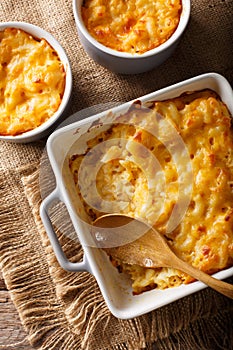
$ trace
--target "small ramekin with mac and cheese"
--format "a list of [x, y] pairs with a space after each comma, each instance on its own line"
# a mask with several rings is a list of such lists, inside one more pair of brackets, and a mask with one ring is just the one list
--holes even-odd
[[32, 141], [43, 136], [48, 129], [61, 115], [68, 102], [70, 96], [72, 81], [70, 68], [67, 56], [61, 46], [51, 35], [40, 28], [27, 23], [11, 22], [0, 24], [0, 89], [1, 93], [0, 98], [0, 139], [18, 142], [25, 142]]
[[174, 51], [189, 21], [191, 6], [190, 0], [171, 0], [167, 1], [155, 0], [142, 1], [140, 0], [131, 0], [127, 1], [119, 0], [105, 1], [95, 0], [73, 0], [73, 11], [80, 40], [89, 56], [94, 59], [97, 63], [116, 73], [129, 74], [136, 74], [148, 71], [162, 64]]

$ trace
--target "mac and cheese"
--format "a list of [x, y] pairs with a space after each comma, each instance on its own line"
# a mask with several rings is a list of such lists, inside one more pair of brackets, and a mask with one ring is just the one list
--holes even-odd
[[[87, 153], [80, 155], [76, 154], [70, 157], [70, 165], [77, 191], [92, 222], [103, 213], [110, 211], [124, 213], [144, 220], [155, 227], [160, 233], [164, 235], [173, 251], [181, 258], [196, 267], [210, 274], [231, 266], [233, 262], [233, 134], [231, 117], [226, 106], [213, 91], [205, 90], [184, 95], [170, 100], [154, 102], [146, 109], [138, 105], [119, 117], [109, 130], [103, 131], [96, 137], [89, 141]], [[191, 277], [180, 271], [170, 268], [153, 268], [130, 265], [120, 260], [114, 247], [106, 249], [114, 266], [131, 276], [133, 291], [136, 294], [155, 288], [162, 289], [193, 281]], [[166, 231], [168, 223], [176, 203], [182, 204], [189, 195], [189, 201], [184, 214], [170, 232]], [[175, 147], [175, 137], [170, 130], [175, 130], [184, 142]], [[191, 173], [183, 188], [181, 187], [187, 173]], [[106, 152], [100, 152], [99, 145], [106, 145]], [[83, 174], [79, 171], [85, 159]], [[101, 166], [95, 171], [99, 161]], [[98, 192], [92, 191], [95, 185]], [[184, 156], [187, 149], [188, 159]], [[96, 174], [90, 181], [91, 174]]]
[[84, 0], [82, 8], [82, 15], [86, 28], [93, 37], [102, 44], [112, 49], [123, 52], [142, 54], [147, 51], [159, 46], [169, 39], [176, 29], [179, 23], [182, 6], [180, 0], [171, 0], [167, 1], [157, 0], [130, 0], [126, 1], [122, 0]]
[[0, 32], [0, 135], [17, 135], [33, 129], [41, 125], [53, 115], [60, 106], [64, 91], [65, 83], [65, 70], [57, 54], [45, 39], [36, 39], [29, 34], [19, 29], [13, 28], [8, 28]]

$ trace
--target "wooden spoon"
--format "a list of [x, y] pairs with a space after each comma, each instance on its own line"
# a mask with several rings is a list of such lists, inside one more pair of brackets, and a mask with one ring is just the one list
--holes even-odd
[[[165, 239], [160, 233], [143, 222], [122, 214], [107, 214], [100, 217], [94, 222], [94, 226], [101, 228], [105, 228], [105, 245], [104, 250], [112, 256], [128, 264], [136, 264], [145, 267], [153, 268], [162, 267], [171, 267], [182, 271], [200, 281], [229, 298], [233, 299], [233, 285], [217, 279], [192, 266], [188, 263], [178, 258], [170, 248]], [[127, 229], [130, 234], [130, 227], [135, 228], [135, 220], [138, 225], [140, 231], [141, 229], [141, 236], [135, 231], [136, 239], [131, 238], [129, 243], [117, 246], [113, 245], [111, 246], [112, 233], [110, 233], [111, 239], [108, 240], [106, 228], [109, 229], [118, 228], [114, 232], [120, 235], [127, 235]], [[130, 226], [133, 221], [134, 221], [134, 226]]]

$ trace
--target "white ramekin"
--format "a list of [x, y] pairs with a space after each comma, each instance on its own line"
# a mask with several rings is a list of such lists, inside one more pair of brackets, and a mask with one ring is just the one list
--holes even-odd
[[191, 9], [191, 0], [182, 0], [182, 10], [179, 24], [176, 30], [170, 38], [163, 44], [155, 48], [140, 55], [121, 52], [108, 48], [100, 43], [91, 36], [84, 24], [81, 13], [81, 7], [84, 0], [73, 0], [73, 11], [79, 37], [84, 48], [90, 57], [99, 64], [116, 73], [127, 74], [135, 74], [148, 71], [160, 65], [171, 56], [183, 34], [189, 21]]
[[65, 85], [65, 89], [63, 97], [60, 105], [57, 111], [44, 123], [38, 127], [34, 129], [18, 135], [14, 136], [6, 136], [0, 135], [0, 140], [8, 141], [18, 143], [26, 143], [38, 140], [48, 135], [51, 129], [56, 122], [61, 118], [67, 107], [69, 103], [72, 89], [72, 75], [70, 63], [66, 53], [58, 41], [49, 33], [43, 29], [35, 25], [29, 23], [23, 22], [2, 22], [0, 25], [0, 31], [2, 31], [6, 28], [17, 28], [21, 29], [30, 34], [34, 37], [40, 39], [44, 38], [53, 48], [57, 53], [64, 67], [66, 75]]

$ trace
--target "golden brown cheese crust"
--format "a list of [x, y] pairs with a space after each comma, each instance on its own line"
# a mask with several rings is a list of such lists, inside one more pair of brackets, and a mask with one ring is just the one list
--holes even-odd
[[[111, 202], [113, 210], [116, 202], [121, 203], [123, 213], [144, 219], [151, 224], [166, 237], [173, 251], [181, 258], [198, 268], [210, 274], [233, 265], [233, 134], [231, 116], [226, 106], [214, 92], [207, 90], [188, 94], [170, 100], [153, 102], [148, 111], [143, 110], [139, 107], [131, 110], [118, 118], [118, 123], [88, 142], [88, 152], [101, 142], [116, 138], [127, 140], [128, 153], [124, 153], [122, 157], [117, 158], [117, 148], [111, 147], [107, 150], [103, 164], [96, 175], [96, 185], [100, 198]], [[159, 124], [158, 114], [170, 121], [184, 141], [188, 151], [192, 167], [193, 179], [190, 202], [184, 217], [177, 227], [170, 233], [166, 234], [166, 226], [178, 197], [179, 190], [177, 169], [167, 148], [155, 137], [143, 128], [137, 127], [139, 118], [147, 127], [150, 123]], [[169, 268], [154, 269], [123, 263], [115, 256], [113, 248], [111, 259], [113, 263], [118, 269], [131, 275], [134, 295], [155, 288], [162, 289], [193, 281], [191, 277], [179, 271]], [[153, 189], [149, 188], [148, 180], [151, 176], [149, 167], [145, 172], [133, 162], [131, 153], [135, 150], [130, 146], [133, 139], [137, 144], [143, 145], [158, 159], [165, 177], [167, 186], [164, 195], [164, 203], [163, 212], [157, 217], [159, 207], [162, 202], [162, 198], [151, 198], [155, 202], [150, 202], [147, 195], [149, 191], [153, 197]], [[86, 154], [70, 157], [70, 167], [76, 185], [77, 193], [81, 198], [85, 208], [92, 221], [104, 212], [104, 208], [98, 198], [92, 198], [92, 192], [91, 188], [86, 189], [87, 196], [83, 199], [79, 186], [78, 170]], [[89, 165], [86, 170], [86, 179], [93, 170], [95, 165]], [[93, 207], [89, 205], [91, 198], [99, 206]], [[153, 171], [152, 173], [152, 187], [161, 186], [157, 182], [153, 183]], [[158, 193], [158, 187], [154, 194]]]
[[84, 0], [82, 8], [82, 15], [86, 28], [94, 38], [102, 44], [112, 49], [123, 52], [134, 53], [141, 54], [160, 45], [169, 39], [176, 29], [179, 23], [182, 5], [180, 0], [170, 0], [168, 1], [158, 0]]
[[33, 129], [41, 125], [53, 115], [58, 110], [63, 96], [65, 85], [65, 73], [63, 65], [54, 49], [44, 39], [38, 40], [22, 30], [14, 28], [8, 28], [0, 32], [0, 135], [17, 135]]

